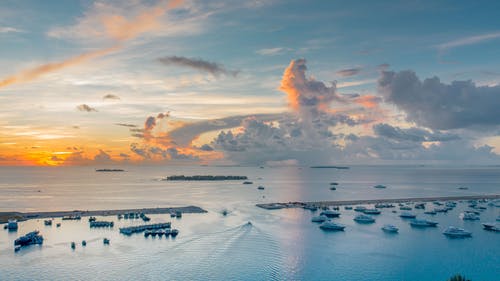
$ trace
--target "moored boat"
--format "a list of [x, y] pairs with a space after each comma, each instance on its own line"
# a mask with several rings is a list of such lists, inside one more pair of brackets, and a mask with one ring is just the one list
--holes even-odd
[[381, 229], [385, 232], [390, 233], [397, 233], [399, 230], [399, 228], [394, 225], [390, 224], [388, 224], [384, 225]]
[[416, 218], [416, 215], [410, 212], [408, 212], [404, 211], [406, 212], [401, 212], [401, 214], [399, 216], [402, 218], [414, 218], [412, 219]]
[[365, 209], [363, 212], [363, 213], [371, 215], [377, 215], [381, 213], [381, 211], [375, 208], [373, 209]]
[[375, 221], [376, 220], [372, 217], [368, 215], [360, 214], [355, 217], [354, 220], [355, 221], [359, 223], [374, 223]]
[[332, 210], [325, 210], [320, 213], [320, 216], [323, 215], [329, 218], [333, 218], [338, 217], [342, 214], [340, 212]]
[[327, 221], [328, 219], [329, 218], [323, 215], [319, 215], [321, 216], [316, 216], [312, 217], [311, 221], [313, 222], [317, 222], [321, 223]]
[[423, 219], [414, 219], [410, 221], [409, 224], [414, 227], [436, 227], [438, 224], [438, 222], [431, 221]]
[[343, 231], [345, 228], [345, 226], [331, 221], [326, 221], [320, 225], [319, 228], [326, 231]]
[[443, 234], [448, 237], [455, 238], [471, 237], [472, 235], [472, 233], [471, 232], [464, 229], [452, 226], [449, 226], [448, 228], [443, 231]]

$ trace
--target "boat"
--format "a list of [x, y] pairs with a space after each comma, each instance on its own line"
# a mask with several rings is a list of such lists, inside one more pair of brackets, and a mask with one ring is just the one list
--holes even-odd
[[414, 208], [417, 209], [425, 209], [425, 203], [418, 203], [414, 205]]
[[383, 189], [387, 187], [385, 185], [377, 184], [379, 185], [375, 185], [374, 188], [381, 189]]
[[182, 212], [181, 211], [177, 211], [176, 214], [176, 218], [181, 218], [182, 216]]
[[387, 203], [377, 203], [376, 205], [375, 203], [375, 208], [393, 208], [394, 206], [393, 204]]
[[10, 219], [12, 220], [8, 220], [7, 229], [10, 230], [17, 230], [18, 228], [18, 224], [17, 220]]
[[52, 226], [52, 220], [44, 220], [44, 225], [47, 226]]
[[179, 233], [180, 232], [176, 229], [172, 229], [171, 231], [170, 229], [170, 233], [171, 237], [175, 238]]
[[343, 231], [345, 228], [345, 226], [331, 221], [326, 221], [320, 225], [319, 228], [326, 231]]
[[61, 219], [64, 220], [81, 220], [81, 216], [77, 215], [73, 216], [65, 216]]
[[333, 186], [329, 188], [330, 190], [335, 191], [337, 188]]
[[243, 184], [248, 185], [253, 184], [253, 182], [249, 181], [244, 181]]
[[465, 212], [461, 214], [462, 219], [465, 220], [479, 220], [480, 218], [477, 214], [469, 212]]
[[106, 238], [103, 239], [103, 244], [105, 245], [109, 245], [110, 244], [110, 240]]
[[449, 209], [447, 208], [435, 208], [434, 211], [437, 212], [445, 213], [449, 211]]
[[424, 211], [424, 214], [432, 215], [436, 215], [437, 213], [437, 212], [433, 210], [428, 210], [430, 211]]
[[354, 209], [354, 211], [359, 212], [364, 212], [365, 209], [366, 211], [366, 207], [362, 206], [356, 206]]
[[124, 217], [123, 216], [122, 214], [118, 214], [117, 216], [118, 220], [120, 220]]
[[57, 223], [56, 226], [57, 227], [59, 228], [61, 225], [61, 223]]
[[326, 210], [322, 212], [321, 211], [320, 216], [323, 215], [329, 218], [333, 218], [338, 217], [342, 214], [340, 212], [332, 210]]
[[97, 228], [108, 227], [113, 228], [114, 226], [114, 222], [112, 221], [91, 221], [89, 224], [90, 228]]
[[171, 219], [172, 218], [176, 217], [176, 213], [175, 212], [171, 212], [170, 215]]
[[259, 190], [263, 190], [266, 188], [263, 186], [258, 186], [257, 190], [258, 189]]
[[431, 221], [423, 219], [414, 219], [409, 222], [411, 226], [416, 227], [436, 227], [438, 223], [438, 222]]
[[89, 217], [88, 221], [90, 222], [94, 222], [98, 219], [97, 218], [92, 216], [90, 217]]
[[321, 223], [327, 221], [328, 219], [329, 218], [323, 215], [319, 215], [321, 216], [316, 216], [312, 217], [311, 222], [317, 222]]
[[496, 219], [496, 221], [500, 221], [500, 217], [499, 215]]
[[412, 218], [412, 219], [416, 218], [416, 215], [410, 212], [401, 212], [401, 214], [399, 216], [402, 218]]
[[489, 231], [493, 231], [500, 232], [500, 226], [496, 223], [482, 223], [484, 229]]
[[458, 187], [459, 190], [468, 190], [468, 187], [467, 187], [461, 186], [463, 187]]
[[444, 229], [443, 234], [448, 237], [454, 238], [471, 237], [472, 235], [472, 233], [471, 232], [464, 229], [452, 226], [450, 226], [445, 230]]
[[71, 248], [74, 250], [76, 247], [76, 243], [75, 242], [71, 242]]
[[84, 239], [82, 242], [82, 246], [84, 247], [88, 244], [87, 243]]
[[411, 210], [413, 209], [409, 206], [405, 205], [403, 206], [402, 207], [401, 205], [400, 210]]
[[354, 208], [351, 206], [345, 206], [344, 209], [347, 210], [351, 210]]
[[339, 185], [339, 183], [337, 182], [331, 182], [330, 185]]
[[143, 213], [142, 214], [141, 212], [140, 217], [144, 222], [147, 222], [151, 220], [151, 218], [150, 218]]
[[36, 244], [43, 244], [43, 236], [39, 235], [39, 231], [33, 231], [29, 233], [28, 233], [25, 235], [18, 238], [14, 241], [14, 246], [22, 246], [20, 247]]
[[399, 228], [394, 225], [388, 224], [384, 225], [381, 229], [385, 232], [390, 233], [397, 233], [399, 230]]
[[368, 215], [360, 214], [355, 217], [354, 220], [355, 221], [359, 223], [374, 223], [375, 221], [376, 220], [372, 217]]
[[377, 215], [381, 213], [381, 211], [375, 208], [373, 209], [366, 209], [362, 212], [365, 214], [373, 215]]
[[302, 208], [308, 210], [309, 210], [313, 212], [317, 211], [318, 209], [316, 206], [312, 205], [306, 205]]

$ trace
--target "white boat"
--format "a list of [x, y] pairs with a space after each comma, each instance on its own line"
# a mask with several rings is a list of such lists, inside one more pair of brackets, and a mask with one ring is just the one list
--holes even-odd
[[444, 235], [450, 237], [456, 238], [465, 237], [471, 237], [472, 235], [472, 233], [471, 232], [464, 229], [452, 226], [451, 226], [444, 230], [443, 233]]
[[367, 215], [361, 214], [355, 217], [354, 220], [355, 221], [359, 223], [374, 223], [375, 221], [376, 220], [372, 217]]
[[385, 232], [390, 233], [397, 233], [399, 230], [399, 228], [394, 225], [388, 224], [384, 225], [381, 229]]
[[345, 226], [331, 221], [326, 221], [319, 226], [319, 227], [324, 230], [329, 231], [343, 231], [345, 228]]
[[410, 225], [414, 227], [436, 227], [438, 223], [436, 222], [423, 219], [414, 219], [410, 221]]
[[312, 217], [311, 221], [313, 222], [317, 222], [321, 223], [327, 221], [328, 219], [329, 218], [323, 215], [319, 215], [321, 216], [316, 216]]
[[410, 212], [402, 212], [399, 216], [402, 218], [416, 218], [416, 215]]
[[339, 217], [341, 214], [340, 212], [332, 210], [325, 210], [320, 213], [320, 215], [323, 215], [329, 218]]
[[461, 214], [462, 219], [465, 220], [479, 220], [480, 218], [479, 216], [474, 213], [469, 212], [465, 212]]
[[364, 212], [365, 209], [366, 211], [366, 207], [362, 206], [356, 206], [354, 209], [354, 211], [360, 212]]
[[378, 184], [380, 185], [375, 185], [374, 188], [383, 189], [387, 187], [384, 185]]
[[373, 209], [366, 209], [362, 212], [365, 214], [373, 215], [377, 215], [381, 213], [381, 211], [375, 208]]
[[484, 229], [486, 230], [500, 232], [500, 225], [497, 224], [499, 223], [482, 223]]

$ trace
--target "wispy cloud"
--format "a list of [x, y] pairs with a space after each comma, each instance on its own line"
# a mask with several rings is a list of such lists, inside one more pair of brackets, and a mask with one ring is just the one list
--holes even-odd
[[86, 104], [82, 104], [80, 105], [76, 106], [77, 110], [85, 112], [96, 112], [98, 111], [94, 108]]
[[101, 99], [106, 100], [120, 100], [120, 97], [116, 95], [112, 94], [107, 94]]
[[159, 19], [169, 10], [177, 7], [184, 1], [180, 0], [173, 0], [166, 4], [162, 2], [154, 7], [143, 11], [130, 19], [128, 19], [121, 15], [114, 14], [106, 15], [101, 18], [101, 28], [104, 29], [107, 36], [114, 41], [114, 46], [100, 49], [78, 55], [62, 61], [49, 63], [30, 69], [21, 72], [7, 77], [0, 81], [0, 88], [8, 86], [12, 84], [28, 82], [37, 78], [45, 74], [63, 69], [67, 67], [77, 65], [92, 59], [103, 56], [116, 51], [122, 48], [124, 43], [129, 40], [137, 37], [142, 34], [153, 30], [157, 28], [159, 24]]
[[276, 47], [274, 48], [265, 48], [257, 50], [256, 53], [260, 55], [269, 56], [280, 55], [292, 49], [281, 47]]
[[200, 58], [190, 58], [179, 56], [168, 56], [166, 57], [158, 58], [158, 61], [163, 64], [168, 66], [173, 65], [184, 67], [186, 67], [200, 71], [207, 72], [215, 76], [218, 76], [222, 74], [226, 75], [237, 76], [238, 71], [230, 70], [226, 69], [223, 65], [215, 62], [211, 62]]
[[489, 33], [478, 35], [466, 37], [454, 40], [440, 44], [436, 46], [438, 49], [443, 51], [458, 47], [477, 44], [482, 43], [486, 41], [493, 40], [499, 38], [500, 38], [500, 32], [492, 32], [494, 33]]
[[357, 67], [355, 68], [343, 69], [336, 72], [336, 74], [342, 77], [348, 77], [356, 75], [363, 69], [358, 67]]
[[19, 33], [24, 32], [23, 30], [11, 27], [5, 26], [0, 26], [0, 34], [5, 33]]

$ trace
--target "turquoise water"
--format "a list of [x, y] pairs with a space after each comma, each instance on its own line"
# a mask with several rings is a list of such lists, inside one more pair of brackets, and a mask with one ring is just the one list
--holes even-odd
[[[342, 215], [337, 221], [346, 225], [345, 232], [325, 232], [309, 221], [314, 214], [307, 210], [293, 209], [269, 211], [254, 207], [255, 203], [270, 202], [467, 195], [500, 193], [500, 167], [427, 167], [357, 166], [347, 170], [314, 169], [293, 167], [268, 168], [244, 167], [126, 167], [126, 173], [95, 173], [92, 168], [0, 168], [0, 211], [15, 210], [25, 211], [39, 210], [110, 209], [171, 206], [193, 204], [208, 210], [208, 214], [185, 214], [182, 219], [173, 219], [172, 224], [181, 231], [176, 239], [144, 238], [141, 234], [129, 237], [118, 234], [118, 227], [138, 223], [109, 217], [103, 219], [116, 221], [115, 229], [89, 229], [86, 217], [80, 221], [63, 221], [61, 228], [43, 226], [43, 220], [22, 221], [18, 232], [0, 231], [0, 280], [277, 280], [445, 280], [455, 273], [463, 273], [473, 280], [497, 280], [500, 275], [500, 233], [483, 231], [480, 222], [495, 221], [500, 209], [491, 207], [481, 213], [481, 221], [462, 221], [458, 216], [468, 205], [462, 202], [453, 211], [430, 218], [439, 222], [438, 228], [418, 229], [412, 228], [389, 209], [383, 209], [375, 224], [361, 225], [351, 220], [357, 212], [341, 209]], [[157, 179], [172, 174], [201, 174], [248, 175], [255, 184], [249, 186], [236, 182], [164, 182]], [[38, 228], [45, 238], [44, 245], [26, 248], [17, 253], [13, 252], [13, 240], [18, 236]], [[463, 227], [473, 232], [473, 237], [466, 239], [447, 239], [441, 231], [449, 225]], [[380, 230], [381, 225], [391, 223], [400, 227], [400, 234], [388, 235]], [[89, 243], [84, 249], [79, 244], [74, 251], [69, 247], [72, 241], [79, 242], [85, 239]], [[153, 222], [171, 221], [168, 215], [151, 215]], [[334, 181], [341, 183], [336, 191], [330, 191], [328, 183]], [[102, 243], [103, 236], [111, 239], [111, 245], [105, 247]], [[374, 184], [386, 184], [388, 189], [373, 189]], [[221, 216], [220, 211], [226, 207], [230, 212], [228, 216]], [[419, 210], [413, 210], [422, 218], [429, 217]], [[255, 188], [262, 184], [267, 188], [261, 192]], [[468, 186], [469, 190], [458, 190], [457, 186]]]

